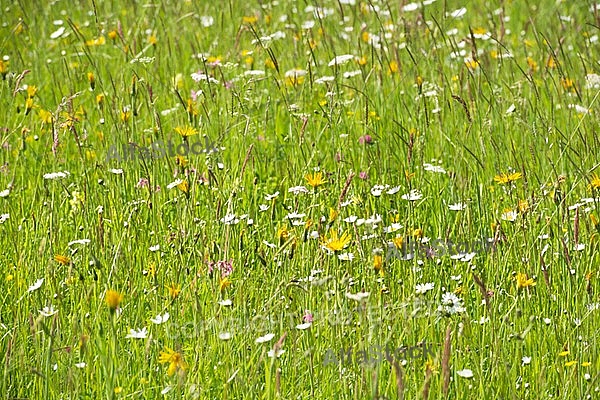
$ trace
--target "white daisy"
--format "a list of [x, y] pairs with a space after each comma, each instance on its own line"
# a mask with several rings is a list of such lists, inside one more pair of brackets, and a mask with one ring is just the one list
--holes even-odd
[[138, 330], [132, 329], [131, 328], [129, 332], [126, 336], [126, 338], [141, 339], [145, 339], [147, 336], [148, 332], [146, 327], [143, 328]]
[[164, 323], [169, 320], [170, 316], [168, 312], [166, 312], [162, 315], [160, 315], [160, 314], [155, 317], [150, 319], [151, 322], [158, 325]]

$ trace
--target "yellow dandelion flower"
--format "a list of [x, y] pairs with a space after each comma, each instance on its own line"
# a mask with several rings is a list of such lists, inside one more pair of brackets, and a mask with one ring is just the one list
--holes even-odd
[[519, 199], [517, 209], [518, 207], [519, 212], [524, 213], [528, 211], [529, 207], [529, 203], [525, 200], [520, 200]]
[[33, 107], [34, 107], [34, 102], [32, 97], [28, 97], [25, 104], [26, 111], [26, 115], [28, 115]]
[[327, 181], [323, 179], [323, 175], [322, 172], [316, 172], [312, 174], [313, 175], [309, 174], [305, 175], [305, 179], [307, 180], [307, 184], [312, 187], [315, 188], [322, 185], [326, 183]]
[[331, 251], [336, 252], [343, 250], [351, 241], [351, 235], [347, 232], [343, 232], [341, 238], [334, 229], [331, 228], [329, 238], [322, 238], [322, 245], [326, 248]]
[[336, 210], [330, 207], [329, 214], [329, 223], [331, 223], [336, 219], [339, 214], [340, 213]]
[[8, 73], [8, 62], [6, 62], [0, 59], [0, 75], [2, 75], [2, 76], [3, 81]]
[[53, 120], [53, 114], [49, 111], [42, 109], [40, 109], [38, 113], [39, 116], [42, 122], [42, 123], [47, 125], [52, 124]]
[[586, 362], [582, 362], [581, 365], [582, 367], [586, 367], [591, 366], [591, 362], [587, 361]]
[[173, 299], [177, 298], [181, 291], [181, 285], [178, 285], [174, 283], [173, 283], [167, 287], [170, 297]]
[[127, 123], [129, 120], [131, 116], [131, 111], [126, 110], [122, 110], [120, 114], [120, 118], [122, 122]]
[[104, 45], [106, 41], [104, 36], [100, 36], [100, 37], [93, 39], [88, 40], [85, 42], [86, 46], [91, 47], [95, 46]]
[[114, 290], [110, 289], [106, 291], [105, 296], [105, 301], [109, 308], [111, 312], [113, 312], [118, 308], [120, 304], [123, 299], [123, 295]]
[[161, 364], [168, 363], [167, 375], [172, 376], [175, 372], [184, 373], [187, 368], [187, 365], [183, 358], [182, 354], [171, 349], [167, 347], [165, 350], [160, 352], [158, 362]]
[[538, 67], [538, 65], [536, 61], [532, 58], [531, 57], [527, 57], [527, 63], [531, 71], [533, 72], [537, 71]]
[[188, 125], [183, 127], [179, 126], [174, 129], [176, 133], [183, 137], [187, 137], [192, 136], [198, 134], [198, 131], [193, 127]]
[[109, 34], [107, 34], [109, 38], [110, 39], [114, 41], [118, 35], [116, 31], [114, 30], [111, 31], [107, 33]]
[[198, 115], [198, 112], [195, 106], [195, 105], [194, 101], [190, 98], [191, 99], [187, 99], [187, 103], [186, 110], [188, 114], [189, 115], [193, 117]]
[[559, 356], [564, 357], [570, 354], [570, 351], [569, 350], [565, 350], [561, 352], [560, 351]]
[[290, 234], [286, 227], [282, 227], [278, 229], [277, 234], [278, 239], [279, 237], [279, 242], [280, 246], [287, 241], [288, 238]]
[[54, 257], [54, 260], [60, 264], [65, 266], [70, 264], [71, 261], [69, 257], [58, 254], [57, 253]]
[[382, 256], [377, 254], [378, 255], [375, 255], [373, 260], [373, 264], [375, 271], [380, 273], [383, 272], [383, 258]]
[[517, 273], [516, 277], [517, 289], [519, 289], [531, 286], [535, 286], [536, 284], [533, 278], [528, 278], [526, 274], [524, 273]]
[[600, 189], [600, 178], [597, 174], [593, 174], [591, 178], [591, 181], [589, 185], [588, 186], [589, 189], [593, 189], [595, 190]]
[[186, 194], [190, 193], [189, 192], [189, 185], [188, 181], [184, 181], [177, 185], [177, 188]]
[[158, 41], [155, 35], [150, 35], [149, 37], [148, 35], [147, 41], [149, 44], [154, 46], [156, 45]]
[[230, 277], [219, 277], [219, 290], [222, 292], [231, 285], [232, 281], [228, 278]]
[[395, 247], [398, 249], [402, 248], [404, 241], [402, 236], [400, 236], [393, 238], [392, 241]]
[[564, 366], [569, 367], [576, 365], [577, 363], [577, 361], [576, 360], [570, 360], [572, 361], [565, 362]]
[[95, 88], [95, 77], [92, 71], [87, 73], [87, 78], [90, 85], [91, 90], [94, 90]]
[[515, 172], [513, 173], [508, 174], [506, 173], [502, 173], [494, 177], [494, 181], [499, 184], [507, 184], [518, 180], [523, 177], [521, 172]]
[[28, 98], [32, 98], [36, 95], [37, 91], [38, 90], [36, 86], [31, 85], [27, 87], [27, 94]]
[[255, 24], [258, 20], [259, 19], [255, 16], [243, 16], [242, 21], [246, 24]]

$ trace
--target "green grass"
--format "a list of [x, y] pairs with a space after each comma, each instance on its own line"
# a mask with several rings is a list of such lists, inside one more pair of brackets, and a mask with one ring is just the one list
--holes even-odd
[[[442, 1], [416, 6], [389, 1], [229, 2], [180, 1], [167, 4], [129, 0], [122, 2], [3, 2], [0, 35], [0, 278], [1, 392], [6, 399], [189, 398], [272, 398], [589, 399], [600, 396], [598, 251], [600, 183], [598, 12], [591, 2], [466, 2], [464, 16], [460, 5]], [[435, 356], [333, 364], [325, 363], [328, 352], [423, 346], [430, 345]], [[219, 152], [127, 160], [122, 150], [168, 143], [214, 143]], [[477, 252], [469, 261], [457, 260], [450, 248], [432, 259], [424, 256], [428, 243], [473, 243], [490, 238], [494, 250]], [[421, 255], [408, 260], [396, 257], [392, 241], [421, 247]], [[333, 234], [346, 234], [336, 252], [323, 249]], [[449, 292], [457, 296], [455, 313], [442, 312]], [[319, 172], [324, 183], [312, 188], [305, 176]], [[219, 261], [231, 261], [232, 271], [208, 268]], [[191, 127], [197, 134], [183, 139], [177, 132]], [[45, 174], [68, 171], [63, 178], [45, 179]], [[354, 56], [339, 65], [332, 61], [341, 54]], [[423, 293], [416, 286], [428, 283], [434, 288]], [[125, 337], [144, 328], [142, 338]], [[361, 301], [352, 297], [358, 292], [369, 292]], [[111, 311], [109, 290], [116, 291]], [[122, 158], [110, 157], [116, 147]], [[170, 314], [162, 324], [155, 317]], [[457, 212], [448, 206], [463, 203]]]

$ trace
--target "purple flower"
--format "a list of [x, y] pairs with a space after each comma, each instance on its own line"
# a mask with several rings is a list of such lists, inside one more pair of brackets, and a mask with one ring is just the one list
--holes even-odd
[[362, 170], [359, 174], [359, 178], [365, 180], [369, 179], [368, 178], [368, 176], [367, 172], [363, 171]]

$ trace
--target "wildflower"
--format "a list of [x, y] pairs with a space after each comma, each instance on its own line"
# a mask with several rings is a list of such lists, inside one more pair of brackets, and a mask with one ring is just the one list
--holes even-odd
[[58, 254], [57, 253], [54, 257], [54, 260], [60, 264], [63, 265], [69, 265], [71, 261], [70, 260], [68, 257]]
[[416, 293], [419, 294], [425, 294], [426, 292], [434, 289], [434, 283], [430, 283], [432, 282], [428, 283], [422, 284], [417, 284], [416, 287]]
[[473, 377], [473, 373], [472, 370], [468, 369], [462, 369], [464, 370], [456, 371], [456, 372], [458, 376], [465, 378], [471, 378]]
[[501, 185], [503, 184], [507, 184], [516, 181], [522, 177], [522, 173], [520, 172], [515, 172], [510, 174], [504, 173], [497, 175], [494, 177], [494, 181]]
[[165, 350], [160, 352], [158, 362], [162, 364], [168, 363], [169, 365], [167, 372], [168, 375], [171, 376], [176, 372], [183, 374], [187, 368], [187, 364], [185, 362], [181, 353], [173, 351], [173, 350], [167, 347]]
[[129, 120], [131, 116], [131, 111], [127, 110], [129, 109], [125, 109], [121, 111], [120, 116], [121, 121], [127, 123]]
[[53, 117], [52, 113], [46, 110], [40, 109], [38, 113], [39, 116], [42, 122], [43, 123], [48, 125], [53, 123]]
[[6, 62], [0, 59], [0, 75], [1, 75], [3, 80], [5, 80], [8, 73], [8, 62]]
[[278, 229], [277, 234], [279, 241], [280, 246], [283, 245], [288, 238], [290, 233], [287, 229], [286, 227], [282, 227]]
[[31, 110], [34, 106], [34, 102], [32, 97], [28, 97], [26, 101], [25, 106], [26, 110], [25, 115], [28, 115], [31, 111]]
[[95, 77], [93, 73], [94, 72], [88, 72], [87, 75], [88, 80], [90, 85], [90, 89], [93, 90], [95, 89]]
[[194, 101], [191, 99], [187, 99], [187, 103], [186, 110], [189, 116], [193, 117], [198, 115], [198, 111], [196, 110]]
[[591, 178], [591, 181], [589, 185], [587, 187], [595, 190], [600, 189], [600, 178], [597, 174], [593, 174]]
[[94, 39], [88, 40], [85, 42], [86, 46], [90, 47], [95, 46], [104, 45], [106, 41], [104, 36], [100, 36], [100, 37]]
[[185, 126], [183, 127], [177, 127], [174, 129], [176, 133], [183, 137], [187, 137], [192, 136], [198, 134], [198, 132], [194, 127], [190, 126]]
[[351, 236], [345, 231], [340, 238], [337, 233], [334, 229], [330, 229], [330, 238], [322, 238], [322, 245], [327, 249], [334, 252], [338, 252], [345, 248], [349, 244], [351, 240]]
[[373, 265], [376, 272], [382, 273], [383, 271], [383, 257], [380, 255], [378, 254], [374, 256]]
[[170, 297], [173, 299], [177, 298], [181, 291], [181, 286], [173, 283], [167, 287], [169, 292]]
[[326, 183], [327, 182], [323, 179], [322, 172], [314, 172], [316, 173], [306, 175], [305, 178], [307, 180], [307, 184], [312, 187], [315, 188], [322, 185]]
[[123, 299], [123, 295], [119, 293], [116, 291], [110, 289], [106, 291], [105, 297], [105, 301], [109, 308], [111, 312], [111, 313], [115, 311], [119, 306], [119, 305]]
[[132, 329], [131, 328], [129, 332], [126, 336], [126, 338], [143, 339], [147, 337], [148, 332], [146, 327], [143, 328], [138, 330]]
[[535, 286], [536, 284], [533, 278], [528, 279], [526, 274], [522, 273], [517, 273], [516, 278], [515, 276], [517, 287], [517, 289], [519, 289], [531, 286]]
[[222, 292], [231, 285], [231, 280], [227, 276], [225, 277], [220, 277], [219, 280], [219, 290]]
[[186, 194], [190, 193], [189, 192], [189, 183], [186, 181], [184, 181], [177, 185], [178, 189], [179, 189]]
[[170, 317], [170, 313], [166, 312], [162, 315], [160, 315], [160, 314], [155, 317], [150, 319], [151, 322], [155, 324], [159, 325], [168, 321]]

